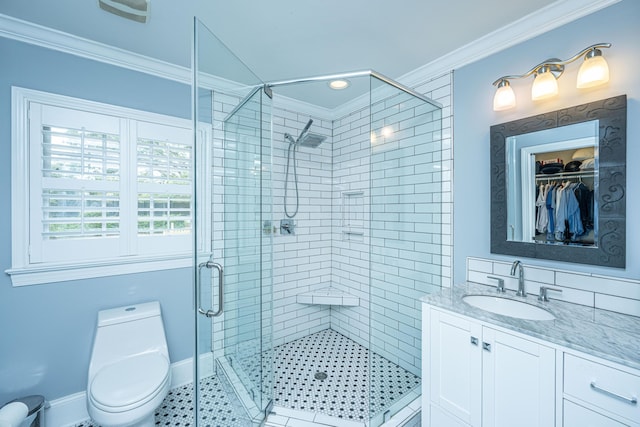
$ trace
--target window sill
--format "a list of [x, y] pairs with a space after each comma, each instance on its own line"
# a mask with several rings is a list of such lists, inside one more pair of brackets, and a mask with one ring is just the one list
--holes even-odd
[[183, 254], [179, 256], [127, 259], [110, 260], [102, 262], [77, 264], [73, 265], [67, 264], [50, 264], [39, 266], [32, 266], [13, 268], [4, 271], [11, 276], [12, 285], [15, 287], [83, 279], [112, 276], [191, 267], [193, 266], [193, 257], [188, 254]]

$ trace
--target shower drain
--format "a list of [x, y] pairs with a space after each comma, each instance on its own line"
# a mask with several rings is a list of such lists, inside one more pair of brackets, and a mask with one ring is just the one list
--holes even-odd
[[314, 376], [315, 379], [320, 380], [324, 380], [329, 376], [324, 372], [316, 372]]

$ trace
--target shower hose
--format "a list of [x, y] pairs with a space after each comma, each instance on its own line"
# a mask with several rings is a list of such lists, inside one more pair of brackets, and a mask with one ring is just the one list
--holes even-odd
[[[284, 205], [285, 215], [289, 218], [293, 218], [298, 213], [299, 205], [298, 180], [297, 176], [296, 163], [296, 156], [297, 144], [290, 142], [288, 147], [287, 156], [287, 161], [285, 175], [284, 201]], [[291, 160], [291, 157], [293, 157], [293, 171], [295, 187], [295, 210], [290, 214], [288, 210], [288, 198], [289, 176], [289, 172]]]

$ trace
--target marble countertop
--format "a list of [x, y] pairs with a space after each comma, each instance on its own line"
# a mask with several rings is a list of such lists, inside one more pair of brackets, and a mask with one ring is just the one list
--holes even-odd
[[472, 306], [462, 301], [462, 297], [469, 294], [498, 296], [520, 301], [524, 299], [515, 296], [514, 291], [509, 291], [505, 294], [497, 294], [495, 288], [469, 282], [449, 288], [443, 288], [440, 292], [423, 296], [421, 300], [427, 304], [537, 338], [571, 349], [576, 350], [636, 369], [640, 369], [640, 317], [632, 316], [554, 300], [547, 302], [539, 302], [536, 295], [529, 295], [525, 301], [530, 304], [541, 307], [555, 315], [555, 320], [544, 321], [526, 320], [495, 314]]

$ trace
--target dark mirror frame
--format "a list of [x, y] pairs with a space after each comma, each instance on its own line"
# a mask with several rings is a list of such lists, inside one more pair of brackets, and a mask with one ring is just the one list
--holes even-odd
[[[618, 96], [492, 126], [490, 130], [491, 198], [491, 253], [533, 258], [624, 268], [626, 261], [626, 137], [627, 103], [626, 95]], [[599, 119], [598, 173], [597, 226], [597, 247], [588, 247], [511, 241], [507, 241], [507, 190], [506, 139], [515, 135], [524, 134], [583, 122]]]

